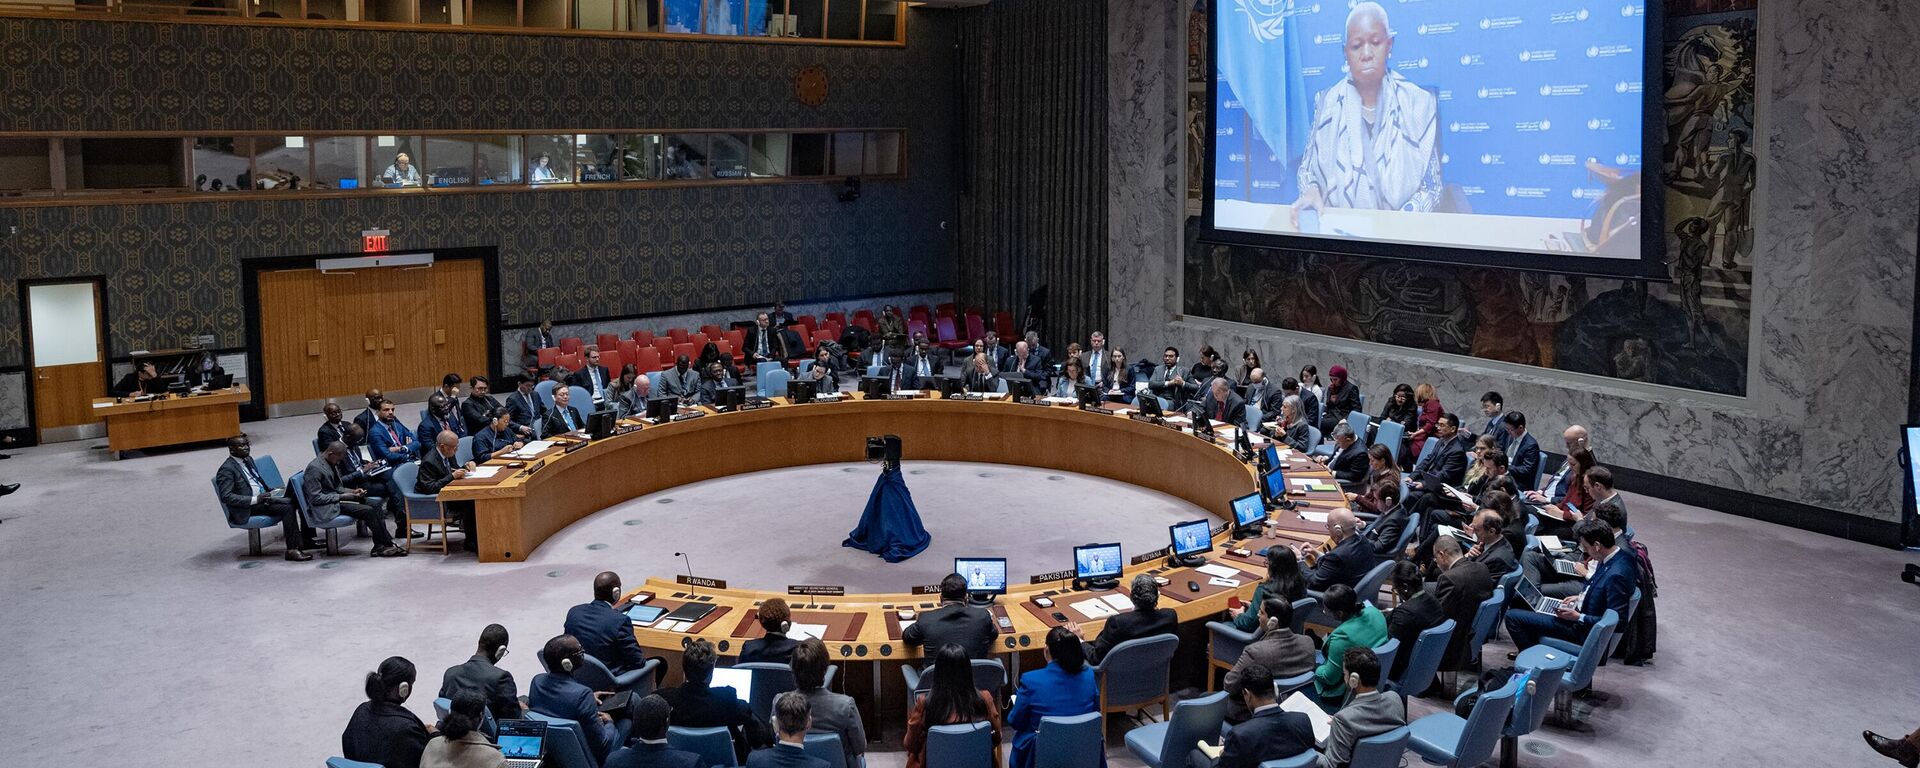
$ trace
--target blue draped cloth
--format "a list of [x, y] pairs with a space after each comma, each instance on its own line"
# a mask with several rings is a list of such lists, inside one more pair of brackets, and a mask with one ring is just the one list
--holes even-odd
[[904, 561], [924, 551], [932, 540], [923, 526], [901, 472], [897, 469], [885, 470], [876, 482], [858, 525], [843, 542], [843, 546], [861, 549], [880, 556], [890, 563]]

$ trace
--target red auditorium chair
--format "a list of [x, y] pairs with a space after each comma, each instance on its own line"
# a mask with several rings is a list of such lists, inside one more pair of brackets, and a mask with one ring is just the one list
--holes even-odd
[[636, 369], [643, 374], [664, 370], [667, 366], [662, 365], [661, 357], [657, 349], [649, 346], [640, 348], [635, 359]]
[[692, 360], [698, 359], [699, 349], [690, 343], [675, 343], [672, 348], [672, 352], [676, 360], [680, 356], [685, 356]]
[[583, 346], [582, 341], [576, 337], [563, 337], [559, 339], [559, 347], [563, 354], [577, 354], [582, 350]]
[[637, 354], [639, 346], [636, 342], [631, 339], [623, 339], [618, 341], [617, 350], [623, 359], [630, 361], [637, 360]]
[[584, 363], [582, 355], [569, 353], [560, 355], [557, 360], [558, 366], [571, 372], [576, 371], [583, 367]]
[[617, 377], [627, 359], [618, 349], [600, 350], [600, 364], [608, 370], [611, 375]]
[[655, 339], [653, 347], [662, 359], [672, 362], [675, 343], [671, 338], [665, 337], [660, 337]]
[[617, 349], [618, 345], [618, 335], [609, 333], [602, 333], [596, 335], [596, 347], [603, 352]]
[[693, 345], [696, 350], [703, 350], [708, 342], [715, 340], [709, 334], [702, 332], [692, 334], [688, 337], [687, 341]]
[[917, 317], [907, 322], [907, 331], [909, 342], [918, 334], [922, 334], [928, 332], [928, 321], [923, 317]]
[[745, 333], [744, 329], [732, 329], [724, 332], [724, 337], [734, 349], [743, 349], [745, 345], [744, 342]]
[[560, 354], [560, 349], [553, 347], [549, 347], [538, 350], [537, 355], [537, 365], [541, 368], [550, 368], [556, 365]]
[[700, 332], [704, 334], [711, 340], [718, 340], [724, 336], [725, 330], [721, 326], [714, 324], [705, 324], [700, 327]]
[[985, 325], [981, 315], [976, 311], [969, 311], [964, 318], [967, 335], [969, 341], [983, 339], [987, 336]]
[[689, 332], [684, 328], [672, 328], [668, 330], [668, 336], [675, 344], [686, 343], [689, 339]]
[[957, 304], [949, 302], [936, 305], [935, 310], [936, 317], [952, 317], [956, 315], [957, 311]]
[[958, 350], [969, 345], [970, 341], [966, 338], [959, 337], [955, 325], [954, 318], [948, 314], [936, 318], [936, 329], [938, 336], [936, 343], [939, 347], [950, 350]]
[[655, 340], [654, 332], [646, 330], [636, 330], [631, 335], [632, 340], [638, 345], [644, 347], [653, 345]]
[[842, 328], [847, 326], [847, 320], [846, 313], [842, 312], [830, 312], [825, 315], [826, 322], [837, 325]]
[[994, 332], [1001, 338], [1002, 342], [1009, 345], [1015, 343], [1019, 338], [1011, 313], [1003, 310], [993, 313], [994, 327]]

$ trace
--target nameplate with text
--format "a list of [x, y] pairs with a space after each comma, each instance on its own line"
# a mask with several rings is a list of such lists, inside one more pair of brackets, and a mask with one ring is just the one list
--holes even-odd
[[704, 577], [682, 575], [674, 576], [677, 583], [690, 586], [717, 589], [727, 589], [727, 584], [726, 580]]
[[940, 589], [939, 585], [916, 585], [911, 588], [911, 594], [916, 595], [935, 595], [940, 594]]
[[1130, 558], [1130, 565], [1137, 565], [1150, 561], [1167, 557], [1171, 554], [1171, 547], [1164, 547], [1159, 549], [1144, 553], [1138, 554]]
[[822, 585], [788, 585], [786, 594], [800, 596], [845, 596], [845, 586]]
[[1048, 582], [1072, 579], [1075, 573], [1071, 570], [1062, 570], [1034, 575], [1030, 577], [1030, 584], [1040, 584]]

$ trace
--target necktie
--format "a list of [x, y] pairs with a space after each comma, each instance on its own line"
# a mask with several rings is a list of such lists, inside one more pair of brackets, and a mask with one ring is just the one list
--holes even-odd
[[251, 459], [247, 459], [241, 463], [246, 472], [248, 479], [256, 494], [260, 493], [266, 490], [266, 484], [259, 474], [255, 465]]
[[930, 375], [927, 359], [922, 357], [919, 364], [919, 375], [925, 377]]
[[577, 429], [573, 416], [572, 409], [569, 407], [561, 410], [563, 419], [570, 431]]
[[759, 352], [764, 358], [768, 351], [768, 334], [764, 330], [759, 336]]

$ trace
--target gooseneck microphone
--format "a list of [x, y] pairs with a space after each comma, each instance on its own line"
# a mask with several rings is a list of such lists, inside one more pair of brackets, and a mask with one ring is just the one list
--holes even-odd
[[697, 587], [694, 583], [693, 573], [691, 569], [690, 560], [686, 552], [675, 552], [674, 556], [681, 557], [685, 563], [688, 577], [689, 595], [693, 595], [697, 594]]

